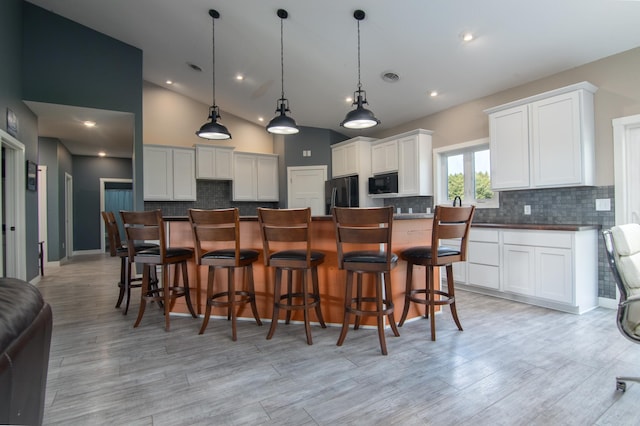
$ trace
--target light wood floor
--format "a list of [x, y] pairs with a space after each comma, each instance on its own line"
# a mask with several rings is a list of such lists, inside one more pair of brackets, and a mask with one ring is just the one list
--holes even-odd
[[216, 425], [220, 424], [361, 425], [541, 425], [640, 424], [640, 384], [629, 384], [626, 393], [615, 392], [615, 374], [640, 374], [640, 346], [625, 340], [615, 327], [615, 311], [600, 309], [578, 316], [460, 291], [457, 304], [464, 332], [457, 331], [447, 309], [437, 317], [438, 341], [429, 341], [427, 320], [416, 320], [400, 328], [400, 338], [387, 333], [389, 356], [381, 356], [375, 330], [350, 330], [343, 347], [336, 347], [339, 327], [313, 328], [314, 346], [306, 345], [302, 324], [279, 325], [273, 340], [267, 341], [268, 321], [261, 328], [253, 322], [239, 322], [238, 342], [231, 342], [229, 322], [212, 318], [204, 335], [198, 335], [201, 320], [183, 316], [172, 317], [170, 332], [164, 332], [162, 315], [154, 305], [148, 310], [139, 329], [132, 328], [138, 306], [137, 297], [127, 317], [114, 307], [119, 260], [102, 255], [77, 256], [70, 264], [48, 270], [38, 286], [53, 309], [54, 324], [45, 409], [44, 423], [66, 425]]

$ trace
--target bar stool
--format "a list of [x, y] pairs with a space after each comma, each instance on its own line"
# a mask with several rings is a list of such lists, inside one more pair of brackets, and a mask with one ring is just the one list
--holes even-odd
[[[120, 279], [118, 283], [119, 293], [115, 307], [119, 309], [126, 293], [127, 298], [123, 315], [127, 315], [131, 296], [131, 288], [137, 288], [141, 286], [140, 282], [142, 278], [132, 278], [127, 245], [122, 243], [118, 226], [114, 213], [110, 211], [103, 211], [101, 214], [103, 218], [107, 232], [109, 243], [109, 251], [111, 257], [119, 257], [121, 261], [120, 270]], [[157, 244], [149, 243], [136, 243], [135, 248], [136, 251], [157, 247]], [[154, 274], [152, 278], [157, 281]]]
[[[147, 301], [156, 301], [164, 307], [165, 323], [165, 330], [170, 331], [170, 312], [178, 297], [184, 297], [187, 307], [193, 318], [198, 318], [191, 303], [187, 269], [187, 261], [193, 258], [193, 249], [182, 247], [167, 247], [165, 224], [160, 210], [142, 212], [120, 211], [127, 238], [128, 257], [131, 261], [143, 265], [143, 270], [141, 298], [138, 315], [134, 328], [140, 324], [144, 313]], [[136, 242], [146, 241], [148, 240], [158, 240], [158, 247], [135, 251]], [[152, 279], [156, 266], [161, 266], [162, 274], [162, 287], [152, 287]], [[176, 266], [173, 284], [169, 285], [169, 268], [172, 264]], [[183, 286], [179, 286], [179, 269], [182, 273]]]
[[[309, 316], [309, 311], [315, 308], [316, 316], [322, 328], [326, 328], [321, 309], [317, 266], [324, 262], [325, 254], [311, 249], [310, 231], [311, 217], [311, 209], [276, 209], [258, 208], [258, 217], [263, 245], [265, 265], [275, 268], [273, 312], [271, 326], [266, 339], [271, 339], [277, 326], [280, 309], [284, 309], [286, 313], [286, 325], [290, 322], [292, 311], [303, 310], [305, 330], [308, 344], [312, 345], [312, 340]], [[283, 271], [287, 271], [287, 290], [283, 295], [281, 291]], [[301, 283], [299, 288], [294, 290], [293, 283], [293, 274], [295, 270]], [[312, 286], [309, 290], [307, 274], [311, 272]]]
[[[231, 319], [232, 327], [232, 340], [237, 341], [236, 325], [237, 305], [250, 304], [257, 325], [262, 325], [256, 306], [252, 263], [258, 260], [259, 252], [255, 250], [240, 248], [240, 230], [239, 213], [237, 208], [212, 210], [189, 209], [188, 214], [194, 238], [196, 262], [199, 265], [208, 265], [207, 297], [206, 308], [204, 318], [199, 334], [203, 334], [209, 322], [212, 307], [227, 307], [227, 319]], [[227, 290], [215, 293], [213, 289], [216, 269], [227, 269]], [[243, 280], [246, 284], [246, 290], [235, 290], [235, 268], [243, 268]], [[227, 247], [214, 249], [206, 249], [202, 247], [208, 243], [224, 243]]]
[[[391, 250], [393, 206], [378, 208], [344, 208], [336, 207], [332, 210], [336, 233], [338, 267], [347, 273], [346, 280], [343, 324], [337, 345], [342, 346], [349, 327], [351, 313], [355, 315], [354, 329], [359, 329], [361, 316], [376, 316], [378, 333], [382, 355], [387, 355], [384, 320], [386, 315], [395, 337], [399, 336], [394, 317], [394, 305], [392, 299], [390, 271], [397, 266], [398, 258]], [[374, 296], [363, 295], [363, 277], [366, 273], [375, 275]], [[353, 296], [353, 286], [354, 276], [357, 284], [356, 297]]]
[[[431, 340], [436, 341], [435, 316], [435, 306], [449, 304], [453, 319], [459, 330], [463, 331], [457, 314], [452, 263], [466, 260], [468, 234], [475, 210], [475, 206], [461, 207], [436, 206], [434, 213], [431, 246], [421, 246], [409, 248], [401, 252], [400, 257], [407, 262], [406, 286], [403, 313], [399, 325], [403, 325], [406, 319], [411, 302], [426, 305], [425, 310], [426, 317], [430, 317], [431, 335]], [[414, 264], [427, 267], [425, 289], [412, 289], [412, 273]], [[441, 290], [435, 290], [434, 275], [434, 268], [446, 266], [447, 284], [447, 291]], [[457, 247], [441, 246], [441, 239], [452, 240], [458, 240]], [[424, 297], [417, 296], [424, 293]]]

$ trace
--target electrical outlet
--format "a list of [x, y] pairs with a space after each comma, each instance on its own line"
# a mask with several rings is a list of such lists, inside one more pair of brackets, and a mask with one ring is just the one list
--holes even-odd
[[524, 208], [524, 214], [527, 215], [531, 215], [531, 206], [529, 205], [525, 205]]
[[610, 211], [611, 209], [611, 200], [609, 199], [596, 199], [595, 202], [595, 207], [596, 211]]

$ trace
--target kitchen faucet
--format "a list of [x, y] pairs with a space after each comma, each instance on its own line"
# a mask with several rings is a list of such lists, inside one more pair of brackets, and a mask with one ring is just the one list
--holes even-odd
[[456, 203], [458, 200], [459, 204], [458, 204], [461, 208], [462, 204], [462, 201], [460, 196], [456, 196], [453, 201], [453, 207], [456, 207]]

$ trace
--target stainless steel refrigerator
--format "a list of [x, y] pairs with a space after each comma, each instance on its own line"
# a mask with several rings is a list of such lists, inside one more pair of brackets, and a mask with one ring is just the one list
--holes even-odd
[[359, 207], [359, 184], [357, 175], [335, 178], [325, 182], [325, 197], [326, 213], [327, 215], [331, 214], [332, 208], [336, 206], [341, 207]]

